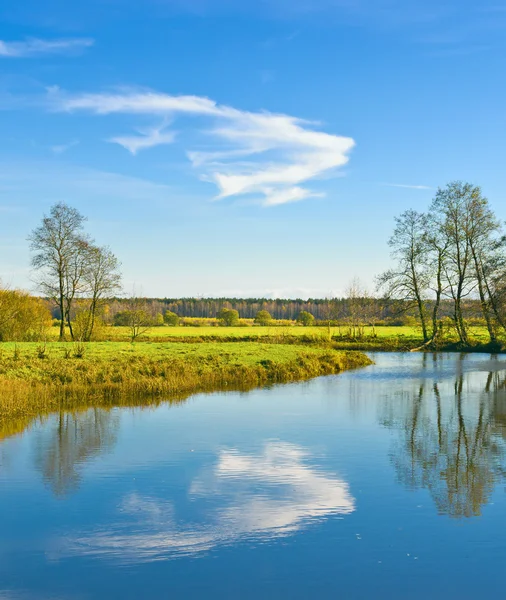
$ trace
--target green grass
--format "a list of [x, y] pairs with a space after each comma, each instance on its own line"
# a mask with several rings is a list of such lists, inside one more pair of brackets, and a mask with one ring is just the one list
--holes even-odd
[[[128, 342], [106, 342], [83, 343], [86, 364], [99, 364], [104, 362], [121, 363], [125, 361], [148, 359], [160, 361], [191, 357], [195, 361], [219, 358], [222, 363], [238, 362], [245, 366], [255, 365], [262, 360], [269, 359], [282, 363], [288, 362], [295, 359], [303, 352], [316, 356], [329, 351], [318, 347], [303, 347], [296, 345], [270, 344], [242, 342], [226, 342], [203, 344], [197, 343], [161, 342], [143, 342], [132, 344]], [[49, 360], [65, 360], [70, 351], [71, 355], [68, 360], [76, 366], [80, 361], [74, 355], [80, 344], [70, 342], [48, 342], [45, 348], [47, 356], [43, 359], [38, 358], [38, 350], [44, 345], [38, 342], [0, 343], [0, 377], [5, 371], [7, 363], [18, 376], [23, 371], [23, 365], [29, 364], [31, 373], [38, 371], [44, 376]], [[18, 360], [14, 360], [16, 352]]]
[[[196, 327], [164, 327], [153, 327], [138, 340], [141, 341], [171, 341], [201, 340], [205, 341], [222, 340], [239, 340], [274, 339], [282, 341], [293, 338], [313, 338], [317, 340], [328, 340], [329, 334], [327, 327], [276, 326], [266, 327], [216, 327], [212, 326]], [[364, 327], [364, 339], [393, 340], [411, 340], [417, 343], [422, 341], [421, 329], [417, 327], [409, 327], [381, 326], [376, 328]], [[99, 333], [100, 339], [117, 342], [126, 342], [130, 340], [129, 329], [125, 327], [105, 327]], [[477, 342], [484, 342], [488, 339], [485, 327], [472, 327], [470, 330], [471, 338]], [[345, 341], [347, 337], [347, 327], [331, 327], [330, 334], [335, 341]], [[58, 334], [58, 328], [50, 328], [50, 339], [57, 340]]]
[[75, 356], [80, 345], [53, 342], [46, 345], [43, 359], [39, 343], [0, 343], [0, 432], [13, 419], [29, 419], [52, 411], [94, 405], [111, 405], [132, 398], [148, 398], [179, 397], [200, 391], [210, 391], [222, 389], [249, 389], [261, 385], [300, 380], [367, 365], [371, 362], [364, 354], [357, 352], [339, 352], [327, 347], [239, 342], [231, 343], [150, 343], [94, 342], [85, 345], [84, 356]]
[[[288, 337], [315, 336], [328, 339], [328, 327], [275, 326], [267, 327], [256, 326], [248, 327], [221, 327], [217, 326], [189, 327], [176, 327], [164, 326], [162, 327], [154, 327], [140, 337], [141, 341], [164, 339], [168, 341], [173, 338], [179, 339], [188, 338], [241, 338]], [[406, 336], [411, 337], [420, 337], [420, 330], [415, 327], [378, 327], [374, 329], [378, 337]], [[100, 332], [100, 336], [109, 341], [123, 341], [127, 342], [130, 340], [129, 327], [105, 327]], [[346, 328], [331, 327], [331, 336], [346, 335]], [[56, 327], [50, 329], [50, 338], [57, 340], [59, 331]], [[370, 327], [365, 327], [366, 338], [370, 336], [374, 330]]]

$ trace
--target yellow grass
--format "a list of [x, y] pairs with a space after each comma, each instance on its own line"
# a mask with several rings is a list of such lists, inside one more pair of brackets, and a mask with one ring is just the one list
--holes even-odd
[[340, 372], [346, 369], [367, 365], [371, 362], [364, 354], [357, 352], [339, 352], [330, 348], [310, 347], [299, 345], [236, 343], [142, 343], [134, 345], [118, 342], [87, 343], [82, 356], [82, 347], [68, 343], [51, 343], [43, 350], [38, 343], [0, 344], [0, 433], [14, 419], [29, 419], [48, 412], [82, 406], [109, 405], [136, 398], [141, 402], [147, 399], [184, 396], [195, 392], [234, 388], [247, 389], [261, 385], [298, 380]]

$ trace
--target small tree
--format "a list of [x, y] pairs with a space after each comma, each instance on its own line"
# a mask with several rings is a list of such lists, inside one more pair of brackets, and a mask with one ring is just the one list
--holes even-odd
[[349, 325], [348, 334], [351, 339], [360, 339], [364, 336], [366, 324], [373, 325], [375, 320], [377, 304], [362, 285], [358, 278], [354, 278], [350, 283], [346, 291], [346, 299], [347, 313], [346, 320]]
[[115, 325], [120, 324], [129, 328], [131, 342], [134, 343], [138, 337], [148, 332], [151, 327], [155, 324], [154, 320], [147, 308], [146, 302], [142, 299], [138, 298], [132, 298], [127, 302], [127, 310], [121, 312], [116, 315], [114, 321]]
[[83, 276], [85, 288], [84, 292], [89, 304], [86, 314], [88, 316], [84, 332], [83, 341], [90, 341], [97, 321], [101, 315], [107, 300], [121, 289], [121, 281], [120, 264], [117, 258], [108, 247], [99, 247], [93, 244], [88, 244], [85, 260], [86, 263]]
[[231, 327], [239, 325], [239, 315], [238, 311], [233, 309], [223, 308], [218, 312], [217, 317], [218, 320], [222, 326]]
[[267, 326], [271, 324], [272, 322], [272, 317], [270, 313], [268, 311], [264, 310], [260, 310], [256, 315], [254, 321], [257, 325], [263, 326]]
[[314, 324], [314, 320], [315, 320], [313, 315], [307, 311], [301, 311], [298, 316], [297, 319], [297, 323], [298, 323], [306, 327], [311, 326]]
[[170, 326], [178, 326], [180, 322], [180, 320], [179, 316], [175, 313], [171, 311], [166, 311], [165, 315], [164, 316], [164, 323]]

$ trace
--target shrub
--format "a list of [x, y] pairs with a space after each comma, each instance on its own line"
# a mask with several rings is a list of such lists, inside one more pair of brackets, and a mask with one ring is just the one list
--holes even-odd
[[130, 322], [130, 316], [129, 311], [124, 310], [119, 312], [114, 315], [113, 321], [113, 325], [116, 326], [121, 327], [125, 327], [129, 326]]
[[298, 316], [297, 319], [297, 323], [307, 327], [308, 326], [312, 326], [314, 323], [314, 316], [310, 313], [306, 311], [301, 311]]
[[270, 313], [268, 311], [264, 310], [260, 310], [256, 315], [255, 320], [254, 319], [255, 324], [262, 326], [268, 326], [272, 321], [272, 317]]
[[164, 317], [164, 323], [170, 326], [178, 326], [180, 322], [180, 320], [179, 316], [175, 313], [171, 311], [166, 311]]
[[238, 311], [233, 309], [224, 308], [219, 311], [217, 318], [221, 326], [225, 326], [230, 327], [237, 326], [239, 323], [239, 315]]
[[52, 323], [51, 315], [43, 300], [31, 296], [24, 292], [16, 290], [0, 289], [0, 341], [36, 341], [45, 339], [49, 328]]

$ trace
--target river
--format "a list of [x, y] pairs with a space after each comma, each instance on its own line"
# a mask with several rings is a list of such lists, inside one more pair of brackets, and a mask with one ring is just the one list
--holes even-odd
[[503, 585], [503, 569], [506, 559], [506, 357], [474, 354], [396, 354], [372, 354], [376, 365], [340, 375], [242, 393], [228, 392], [194, 396], [185, 402], [154, 407], [99, 409], [53, 415], [0, 442], [0, 599], [175, 598], [215, 598], [472, 599], [497, 597]]

